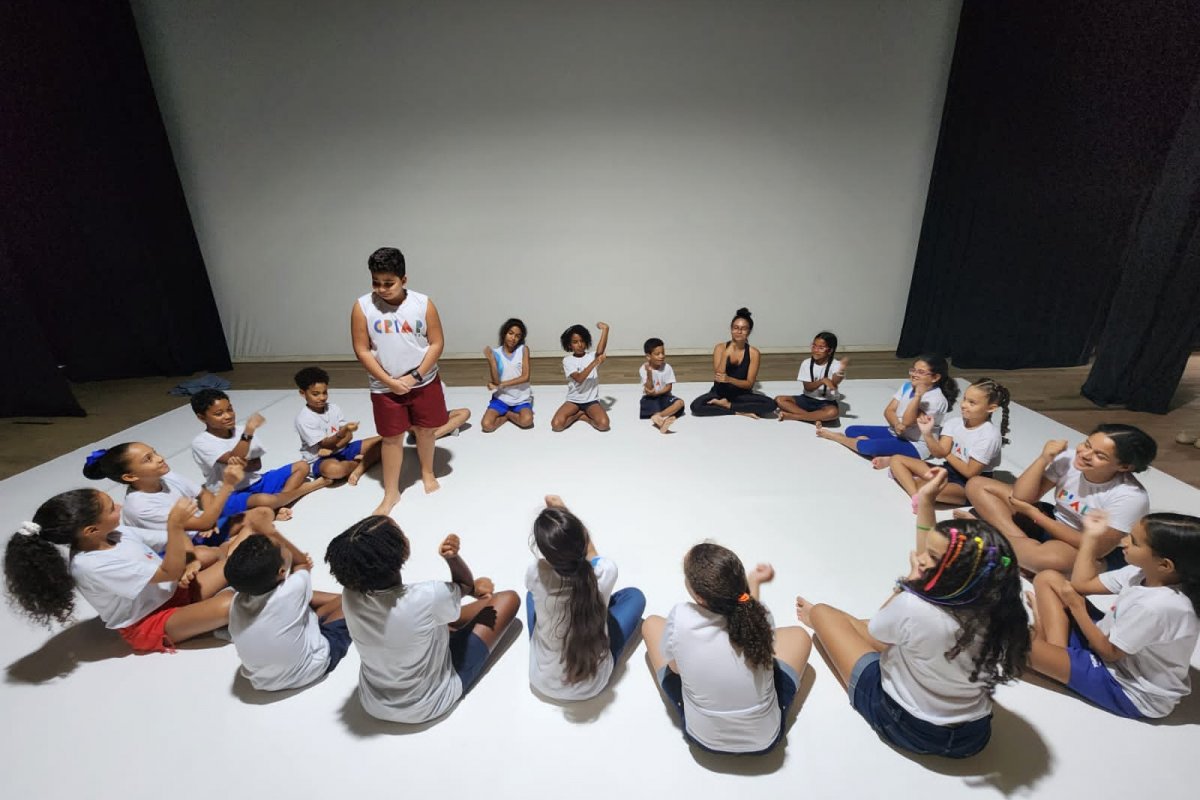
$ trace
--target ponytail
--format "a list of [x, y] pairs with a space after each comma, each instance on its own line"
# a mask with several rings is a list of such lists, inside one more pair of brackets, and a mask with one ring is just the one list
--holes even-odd
[[4, 569], [7, 592], [23, 613], [37, 624], [50, 627], [53, 622], [66, 623], [74, 612], [75, 584], [60, 546], [72, 547], [78, 534], [83, 528], [96, 522], [102, 512], [99, 492], [87, 488], [62, 493], [43, 503], [34, 516], [33, 522], [24, 524], [10, 539], [6, 548]]
[[1000, 408], [1002, 416], [1000, 428], [1002, 444], [1006, 445], [1010, 443], [1007, 437], [1009, 430], [1009, 420], [1010, 392], [1006, 387], [991, 378], [985, 377], [972, 382], [971, 386], [986, 392], [988, 405], [996, 405]]
[[94, 451], [87, 456], [83, 470], [84, 476], [92, 480], [108, 479], [118, 483], [125, 483], [123, 477], [127, 470], [126, 457], [127, 450], [135, 443], [130, 442], [119, 444], [107, 449], [99, 449]]
[[702, 543], [693, 547], [685, 557], [684, 569], [688, 584], [693, 592], [709, 610], [726, 618], [728, 635], [733, 646], [752, 668], [772, 668], [774, 661], [773, 641], [774, 633], [765, 606], [749, 594], [749, 586], [743, 565], [734, 552], [713, 543]]

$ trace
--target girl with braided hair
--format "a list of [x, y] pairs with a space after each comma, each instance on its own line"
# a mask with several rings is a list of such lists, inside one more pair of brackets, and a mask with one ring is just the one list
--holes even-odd
[[893, 595], [869, 621], [857, 619], [844, 611], [797, 596], [797, 617], [813, 630], [832, 668], [847, 688], [851, 703], [884, 741], [911, 752], [961, 758], [981, 752], [991, 736], [991, 697], [995, 686], [1019, 677], [1030, 649], [1029, 618], [1022, 603], [1018, 564], [1006, 539], [982, 520], [950, 520], [934, 524], [934, 500], [948, 481], [944, 470], [936, 467], [918, 492], [917, 551], [910, 555], [910, 575], [897, 582]]
[[634, 635], [645, 607], [645, 595], [635, 587], [614, 591], [617, 578], [616, 563], [599, 555], [585, 526], [558, 496], [550, 495], [535, 521], [530, 545], [541, 557], [526, 570], [527, 612], [531, 642], [529, 672], [530, 684], [543, 696], [562, 701], [577, 701], [594, 697], [606, 687], [615, 664]]
[[[938, 465], [944, 468], [948, 477], [947, 485], [936, 498], [938, 502], [962, 506], [968, 502], [965, 487], [968, 480], [976, 476], [991, 477], [995, 468], [1000, 465], [1002, 445], [1008, 444], [1010, 394], [1007, 388], [990, 378], [980, 378], [967, 387], [961, 402], [961, 418], [948, 420], [938, 435], [934, 433], [934, 419], [925, 414], [917, 418], [917, 425], [931, 456], [944, 460]], [[889, 468], [893, 478], [912, 499], [919, 489], [927, 480], [931, 464], [913, 457], [897, 455], [874, 458], [872, 464], [878, 469]], [[992, 416], [998, 409], [1002, 413], [999, 428], [992, 423]]]
[[775, 577], [770, 564], [760, 564], [748, 572], [734, 552], [708, 541], [694, 546], [684, 558], [685, 585], [693, 602], [676, 604], [666, 619], [652, 615], [642, 623], [649, 661], [661, 688], [682, 720], [685, 739], [710, 752], [753, 755], [769, 752], [783, 739], [786, 713], [794, 699], [811, 650], [811, 637], [799, 626], [774, 628], [771, 615], [759, 599], [759, 586]]

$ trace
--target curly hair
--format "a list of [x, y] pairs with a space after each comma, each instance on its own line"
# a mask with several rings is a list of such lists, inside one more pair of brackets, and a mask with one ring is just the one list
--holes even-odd
[[335, 579], [347, 589], [363, 592], [393, 588], [402, 584], [400, 571], [410, 554], [409, 540], [390, 517], [376, 514], [356, 523], [330, 541], [324, 557]]
[[244, 540], [230, 553], [224, 565], [224, 573], [230, 586], [239, 593], [256, 596], [269, 593], [278, 585], [280, 568], [284, 565], [284, 557], [279, 545], [265, 534], [255, 533]]
[[7, 590], [11, 599], [25, 615], [35, 623], [48, 627], [54, 622], [65, 623], [73, 616], [75, 601], [75, 583], [68, 564], [59, 546], [73, 547], [80, 531], [98, 520], [103, 512], [100, 492], [92, 489], [78, 489], [59, 494], [42, 504], [34, 515], [33, 521], [41, 530], [36, 533], [22, 531], [12, 535], [7, 544], [4, 567]]
[[525, 324], [520, 318], [510, 318], [503, 323], [499, 330], [498, 339], [498, 345], [503, 346], [505, 342], [505, 338], [509, 330], [514, 327], [518, 328], [520, 332], [520, 339], [517, 346], [525, 343], [527, 335], [527, 329]]
[[577, 683], [595, 676], [601, 662], [608, 651], [607, 607], [601, 595], [594, 570], [587, 557], [589, 538], [587, 530], [581, 520], [566, 508], [547, 507], [540, 512], [533, 525], [532, 542], [568, 590], [568, 613], [559, 626], [566, 629], [554, 631], [564, 642], [561, 660], [565, 667], [567, 683]]
[[754, 668], [772, 668], [774, 661], [773, 643], [774, 633], [766, 609], [758, 600], [750, 596], [749, 585], [743, 564], [734, 552], [714, 543], [706, 542], [694, 546], [686, 555], [684, 561], [685, 576], [692, 591], [709, 610], [726, 617], [728, 635], [736, 651]]
[[303, 391], [308, 389], [315, 384], [320, 383], [328, 385], [330, 381], [327, 371], [318, 366], [310, 366], [300, 370], [294, 375], [294, 380], [298, 388]]
[[592, 347], [592, 337], [590, 331], [584, 326], [580, 324], [575, 324], [566, 329], [560, 336], [560, 342], [563, 350], [567, 352], [571, 352], [571, 340], [573, 335], [578, 334], [585, 344], [585, 349]]
[[1028, 617], [1022, 603], [1018, 563], [1008, 540], [987, 523], [976, 519], [953, 519], [937, 523], [934, 530], [948, 539], [948, 547], [939, 562], [916, 579], [900, 581], [900, 588], [944, 608], [961, 625], [954, 644], [944, 655], [951, 661], [965, 651], [975, 651], [970, 680], [982, 682], [990, 696], [997, 684], [1009, 682], [1019, 677], [1024, 669], [1031, 646]]

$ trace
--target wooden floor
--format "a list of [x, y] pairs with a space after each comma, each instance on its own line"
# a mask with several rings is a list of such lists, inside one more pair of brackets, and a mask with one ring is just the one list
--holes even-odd
[[[1139, 426], [1156, 439], [1160, 448], [1155, 467], [1200, 489], [1200, 448], [1175, 443], [1175, 435], [1185, 429], [1200, 434], [1200, 354], [1191, 357], [1169, 414], [1159, 415], [1098, 408], [1078, 394], [1089, 367], [1003, 371], [956, 370], [954, 375], [970, 379], [987, 374], [1008, 386], [1015, 402], [1078, 430], [1085, 431], [1102, 422], [1123, 422]], [[84, 418], [13, 418], [0, 420], [0, 478], [7, 477], [182, 405], [186, 400], [165, 393], [182, 378], [154, 377], [74, 384], [76, 396], [89, 415]], [[293, 386], [292, 375], [307, 363], [242, 363], [223, 375], [238, 389], [272, 389]], [[867, 352], [849, 354], [851, 378], [902, 378], [909, 363], [889, 353]], [[442, 379], [449, 385], [481, 385], [487, 381], [487, 368], [482, 359], [442, 361]], [[791, 380], [806, 353], [764, 355], [759, 380]], [[711, 380], [710, 356], [680, 356], [669, 358], [679, 382]], [[356, 361], [323, 363], [335, 388], [365, 386], [365, 374]], [[636, 383], [641, 357], [615, 357], [604, 364], [602, 382]], [[560, 358], [534, 358], [533, 370], [535, 384], [562, 383]]]

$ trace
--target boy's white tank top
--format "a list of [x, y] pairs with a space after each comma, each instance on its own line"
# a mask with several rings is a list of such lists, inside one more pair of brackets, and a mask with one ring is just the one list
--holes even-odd
[[[497, 365], [497, 371], [500, 382], [517, 378], [522, 374], [525, 344], [521, 344], [515, 349], [511, 358], [506, 357], [503, 346], [492, 347], [493, 359]], [[500, 389], [494, 394], [495, 398], [511, 406], [529, 402], [532, 395], [530, 383], [526, 383], [507, 386]]]
[[[428, 305], [428, 296], [408, 289], [405, 300], [398, 306], [392, 306], [369, 293], [359, 298], [358, 302], [365, 316], [373, 354], [390, 376], [397, 378], [419, 366], [429, 348], [426, 314]], [[387, 393], [391, 390], [371, 375], [370, 388], [371, 393]], [[429, 373], [425, 374], [419, 386], [427, 385], [436, 378], [438, 371], [436, 363]]]

